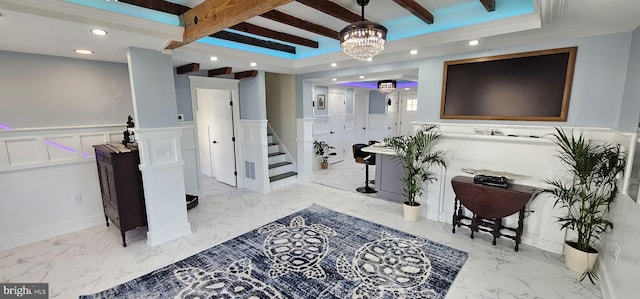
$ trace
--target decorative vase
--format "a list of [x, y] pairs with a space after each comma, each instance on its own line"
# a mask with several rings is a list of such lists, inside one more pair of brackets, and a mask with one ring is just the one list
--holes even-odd
[[329, 163], [327, 162], [321, 162], [321, 168], [323, 169], [327, 169], [329, 165]]
[[598, 254], [597, 250], [590, 247], [592, 252], [587, 252], [577, 249], [577, 243], [573, 241], [565, 241], [564, 250], [565, 259], [565, 263], [566, 267], [575, 272], [579, 273], [583, 273], [590, 269], [593, 269], [595, 262], [597, 258]]
[[420, 217], [421, 209], [421, 205], [417, 203], [415, 204], [417, 205], [410, 205], [406, 202], [403, 203], [404, 216], [405, 220], [410, 221], [417, 221]]

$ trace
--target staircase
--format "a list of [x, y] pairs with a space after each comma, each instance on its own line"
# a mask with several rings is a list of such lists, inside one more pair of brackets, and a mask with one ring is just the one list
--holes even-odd
[[295, 165], [291, 162], [292, 160], [282, 145], [278, 142], [277, 137], [270, 133], [267, 134], [268, 146], [268, 157], [269, 179], [272, 189], [283, 187], [295, 183], [297, 180], [297, 172], [295, 172]]

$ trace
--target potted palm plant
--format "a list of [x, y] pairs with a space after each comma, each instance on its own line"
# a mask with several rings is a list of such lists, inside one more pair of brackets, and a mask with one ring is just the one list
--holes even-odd
[[324, 141], [320, 141], [314, 140], [314, 145], [315, 155], [320, 156], [321, 158], [321, 168], [323, 169], [327, 169], [329, 164], [328, 162], [329, 156], [336, 155], [336, 153], [332, 152], [329, 150], [334, 149], [334, 147], [330, 146]]
[[577, 138], [572, 133], [569, 137], [561, 128], [556, 128], [554, 135], [554, 143], [560, 147], [558, 156], [565, 165], [571, 176], [570, 180], [554, 179], [548, 179], [543, 181], [553, 187], [541, 192], [553, 195], [556, 199], [554, 206], [562, 208], [563, 214], [556, 219], [561, 225], [561, 229], [569, 229], [577, 233], [577, 240], [567, 240], [564, 247], [565, 265], [575, 272], [581, 273], [580, 280], [588, 277], [593, 284], [597, 276], [593, 269], [598, 253], [594, 246], [600, 235], [613, 228], [613, 224], [605, 218], [611, 207], [618, 192], [617, 183], [617, 178], [624, 170], [626, 156], [617, 144], [596, 144], [585, 139], [581, 133]]
[[436, 125], [432, 125], [424, 126], [413, 135], [396, 136], [391, 138], [385, 139], [385, 143], [396, 151], [396, 158], [404, 169], [404, 175], [401, 179], [403, 188], [402, 193], [406, 200], [403, 205], [405, 219], [409, 221], [414, 221], [418, 220], [420, 213], [420, 204], [416, 201], [423, 192], [424, 183], [437, 181], [436, 174], [429, 169], [434, 165], [439, 165], [446, 168], [447, 164], [444, 152], [432, 149], [441, 136]]

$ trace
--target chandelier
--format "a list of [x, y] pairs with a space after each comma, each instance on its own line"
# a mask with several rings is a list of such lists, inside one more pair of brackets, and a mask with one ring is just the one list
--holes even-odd
[[350, 24], [340, 31], [339, 35], [341, 48], [343, 48], [343, 52], [362, 62], [370, 60], [384, 49], [384, 45], [386, 40], [387, 29], [383, 26], [375, 22], [365, 21], [364, 14], [364, 8], [369, 2], [369, 0], [357, 0], [358, 5], [362, 7], [361, 21]]
[[395, 90], [396, 88], [396, 81], [394, 80], [382, 80], [377, 82], [377, 86], [378, 92], [382, 93], [383, 94], [389, 94]]

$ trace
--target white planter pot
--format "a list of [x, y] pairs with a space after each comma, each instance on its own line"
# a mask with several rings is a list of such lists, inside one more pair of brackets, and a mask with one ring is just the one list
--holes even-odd
[[420, 217], [422, 207], [421, 205], [413, 206], [408, 205], [403, 203], [404, 215], [405, 220], [410, 221], [417, 221]]
[[579, 250], [567, 244], [566, 240], [564, 246], [565, 263], [566, 267], [575, 272], [580, 273], [585, 273], [588, 269], [592, 269], [594, 265], [598, 255], [598, 253], [590, 253]]

